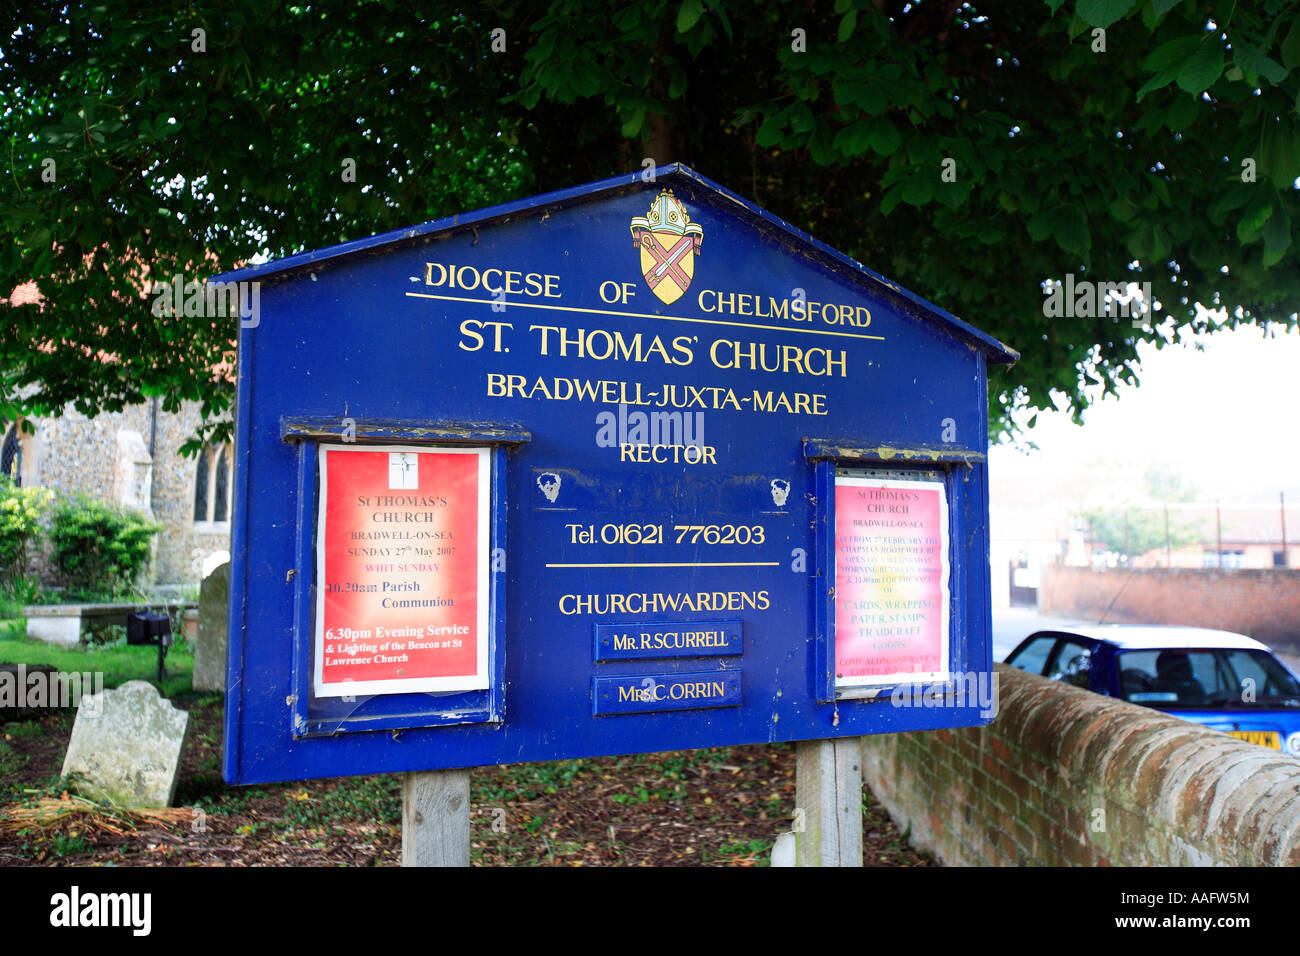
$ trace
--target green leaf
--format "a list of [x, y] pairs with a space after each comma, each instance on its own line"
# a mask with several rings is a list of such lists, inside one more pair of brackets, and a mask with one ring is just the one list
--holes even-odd
[[624, 123], [621, 129], [621, 135], [627, 139], [633, 139], [639, 136], [644, 125], [646, 111], [644, 107], [638, 107]]
[[1128, 222], [1137, 214], [1138, 208], [1132, 201], [1125, 197], [1119, 197], [1110, 204], [1109, 210], [1112, 217], [1120, 222]]
[[964, 204], [973, 188], [973, 182], [969, 180], [959, 180], [953, 183], [943, 182], [941, 178], [935, 189], [934, 196], [941, 203], [951, 209], [955, 209]]
[[902, 186], [901, 197], [905, 202], [918, 208], [926, 204], [933, 198], [935, 181], [930, 175], [917, 171]]
[[862, 119], [843, 128], [836, 134], [832, 145], [834, 149], [849, 157], [854, 157], [865, 153], [870, 146], [871, 133], [869, 123]]
[[1086, 219], [1082, 209], [1076, 206], [1065, 207], [1057, 217], [1057, 223], [1054, 229], [1054, 235], [1059, 246], [1065, 251], [1086, 259], [1089, 253], [1091, 238]]
[[1185, 36], [1167, 42], [1161, 45], [1149, 54], [1143, 65], [1144, 69], [1155, 72], [1162, 72], [1169, 69], [1176, 69], [1187, 59], [1200, 41], [1201, 36]]
[[1266, 248], [1270, 251], [1280, 253], [1285, 251], [1291, 244], [1292, 239], [1290, 222], [1285, 212], [1279, 209], [1276, 214], [1269, 217], [1262, 231], [1262, 235]]
[[872, 121], [870, 136], [870, 146], [880, 157], [887, 157], [893, 154], [902, 143], [901, 135], [891, 121], [886, 117], [879, 117]]
[[1027, 227], [1031, 237], [1035, 242], [1041, 242], [1049, 238], [1054, 238], [1059, 246], [1065, 251], [1084, 259], [1088, 257], [1091, 239], [1085, 215], [1080, 207], [1069, 205], [1055, 205], [1038, 213], [1028, 221]]
[[684, 0], [677, 15], [676, 28], [677, 32], [684, 33], [693, 28], [704, 12], [704, 6], [702, 0]]
[[1238, 239], [1242, 244], [1248, 244], [1257, 240], [1260, 236], [1263, 227], [1273, 212], [1273, 207], [1268, 201], [1261, 201], [1246, 212], [1238, 223], [1237, 231]]
[[839, 25], [837, 37], [840, 43], [846, 42], [853, 34], [856, 25], [857, 15], [857, 10], [853, 9], [848, 11], [842, 18]]
[[[1257, 44], [1261, 51], [1267, 53], [1272, 50], [1274, 44], [1277, 38], [1278, 33], [1283, 24], [1284, 16], [1280, 15], [1273, 18], [1273, 21], [1265, 35]], [[1228, 21], [1223, 19], [1222, 24], [1226, 28]]]
[[720, 22], [729, 42], [733, 40], [733, 30], [730, 20], [725, 11], [721, 6], [715, 6], [714, 11], [718, 17]]
[[826, 166], [833, 164], [839, 158], [832, 145], [833, 139], [828, 125], [823, 124], [809, 139], [809, 152], [814, 162], [819, 165]]
[[790, 115], [790, 123], [792, 131], [796, 133], [804, 133], [811, 132], [816, 126], [816, 118], [812, 111], [803, 103], [797, 103], [792, 107]]
[[888, 101], [883, 91], [872, 83], [866, 83], [862, 92], [856, 101], [860, 109], [871, 115], [877, 115], [885, 112], [888, 107]]
[[1216, 225], [1222, 225], [1227, 221], [1228, 213], [1245, 205], [1253, 195], [1254, 184], [1242, 184], [1238, 178], [1234, 178], [1230, 187], [1224, 190], [1218, 199], [1211, 204], [1207, 213], [1211, 222]]
[[1087, 23], [1094, 27], [1107, 28], [1127, 14], [1132, 8], [1135, 0], [1078, 0], [1075, 10], [1077, 15]]
[[892, 187], [886, 194], [881, 201], [880, 210], [883, 215], [889, 215], [893, 210], [902, 200], [904, 184], [900, 183]]
[[1151, 258], [1154, 262], [1161, 263], [1167, 261], [1171, 248], [1168, 234], [1163, 227], [1157, 225], [1152, 228]]
[[1267, 174], [1273, 185], [1279, 189], [1288, 189], [1300, 174], [1300, 152], [1296, 152], [1300, 144], [1300, 137], [1294, 128], [1268, 119], [1262, 130], [1257, 152], [1260, 172]]
[[1165, 113], [1165, 124], [1172, 130], [1176, 132], [1184, 130], [1194, 122], [1200, 109], [1201, 101], [1194, 97], [1188, 97], [1176, 96]]
[[784, 135], [783, 131], [787, 124], [790, 111], [788, 107], [766, 117], [760, 125], [755, 138], [756, 144], [763, 148], [769, 148], [782, 142]]
[[1287, 33], [1280, 46], [1280, 54], [1282, 58], [1282, 64], [1288, 71], [1300, 65], [1300, 12], [1297, 12]]
[[1176, 80], [1178, 86], [1187, 92], [1194, 94], [1202, 93], [1214, 83], [1222, 73], [1224, 68], [1223, 47], [1217, 35], [1208, 34], [1199, 41], [1191, 54], [1179, 68]]
[[[1171, 207], [1173, 203], [1168, 186], [1163, 175], [1154, 173], [1146, 173], [1145, 178], [1152, 191], [1153, 196], [1157, 199], [1166, 207]], [[1158, 208], [1158, 205], [1153, 203], [1151, 208]]]
[[1155, 49], [1147, 58], [1143, 65], [1144, 69], [1156, 73], [1138, 90], [1137, 99], [1141, 100], [1147, 93], [1164, 87], [1174, 80], [1183, 64], [1195, 49], [1201, 38], [1194, 36], [1179, 38], [1165, 43]]
[[1153, 0], [1152, 6], [1153, 12], [1157, 20], [1162, 17], [1179, 4], [1182, 0]]
[[579, 97], [585, 98], [594, 96], [599, 92], [601, 87], [602, 73], [600, 69], [589, 63], [578, 63], [573, 68], [573, 88]]
[[1274, 85], [1281, 83], [1287, 76], [1288, 70], [1262, 53], [1255, 46], [1236, 34], [1229, 34], [1229, 41], [1233, 50], [1233, 61], [1244, 70], [1258, 74]]

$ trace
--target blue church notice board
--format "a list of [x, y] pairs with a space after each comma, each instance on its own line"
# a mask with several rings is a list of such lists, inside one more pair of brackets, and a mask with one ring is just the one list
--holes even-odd
[[248, 268], [213, 281], [259, 283], [260, 313], [241, 323], [225, 753], [226, 780], [249, 783], [980, 725], [993, 717], [986, 465], [986, 364], [1017, 357], [999, 342], [685, 167], [666, 167], [653, 182], [632, 174]]

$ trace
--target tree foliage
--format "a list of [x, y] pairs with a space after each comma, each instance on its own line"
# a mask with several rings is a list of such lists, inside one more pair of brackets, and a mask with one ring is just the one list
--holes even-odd
[[31, 549], [38, 546], [42, 539], [41, 522], [49, 507], [52, 494], [48, 489], [20, 487], [8, 475], [0, 475], [0, 588], [10, 590], [26, 575]]
[[995, 425], [1016, 405], [1046, 405], [1054, 391], [1082, 410], [1090, 382], [1108, 391], [1135, 377], [1136, 343], [1160, 334], [1118, 316], [1044, 318], [1042, 282], [1071, 273], [1084, 280], [1150, 282], [1165, 314], [1200, 331], [1215, 324], [1201, 308], [1226, 309], [1226, 321], [1295, 321], [1300, 287], [1291, 247], [1300, 172], [1300, 0], [1210, 3], [1193, 0], [1000, 0], [996, 3], [667, 0], [612, 5], [604, 0], [516, 0], [477, 7], [384, 0], [351, 8], [254, 0], [143, 5], [113, 0], [101, 5], [29, 5], [0, 47], [0, 115], [12, 159], [0, 210], [10, 242], [0, 245], [0, 281], [39, 283], [44, 302], [4, 308], [0, 318], [0, 414], [47, 414], [70, 401], [87, 414], [160, 394], [167, 409], [193, 398], [217, 419], [230, 409], [231, 383], [210, 370], [232, 357], [233, 320], [150, 314], [146, 282], [179, 274], [201, 279], [261, 254], [279, 256], [641, 167], [643, 159], [685, 162], [1020, 349], [1021, 363], [990, 378]]
[[1140, 499], [1120, 502], [1106, 507], [1098, 507], [1082, 512], [1080, 516], [1087, 520], [1090, 540], [1103, 549], [1129, 558], [1146, 554], [1152, 550], [1182, 547], [1204, 539], [1205, 530], [1200, 522], [1184, 520], [1177, 511], [1171, 513], [1166, 506], [1172, 502], [1190, 502], [1196, 498], [1196, 487], [1182, 474], [1166, 464], [1154, 461], [1146, 468], [1143, 479], [1145, 493]]
[[1156, 509], [1136, 507], [1117, 510], [1098, 510], [1082, 515], [1088, 520], [1089, 538], [1100, 549], [1122, 555], [1128, 558], [1144, 555], [1154, 550], [1164, 550], [1166, 546], [1175, 549], [1203, 540], [1204, 530], [1199, 524], [1182, 520], [1176, 512], [1172, 514]]

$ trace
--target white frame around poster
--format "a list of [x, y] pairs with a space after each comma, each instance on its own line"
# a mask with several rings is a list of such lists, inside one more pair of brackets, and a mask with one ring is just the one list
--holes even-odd
[[[835, 689], [839, 697], [855, 696], [854, 692], [897, 685], [945, 683], [951, 679], [951, 600], [950, 513], [946, 482], [941, 478], [934, 479], [869, 477], [837, 474], [834, 479], [836, 497], [841, 486], [888, 490], [913, 488], [930, 492], [937, 492], [939, 497], [940, 582], [939, 668], [934, 671], [900, 671], [884, 674], [843, 677], [836, 674]], [[832, 559], [837, 598], [831, 609], [831, 618], [837, 639], [832, 650], [832, 667], [839, 661], [838, 622], [838, 588], [840, 544], [836, 530], [832, 529], [834, 544]], [[836, 503], [836, 520], [838, 520], [838, 503]], [[874, 691], [865, 695], [874, 696]]]
[[[491, 499], [491, 449], [487, 447], [463, 447], [362, 444], [354, 445], [320, 444], [317, 451], [319, 483], [315, 540], [315, 610], [313, 626], [312, 694], [318, 698], [364, 696], [407, 693], [439, 693], [489, 689], [489, 646], [491, 631], [489, 626]], [[477, 455], [477, 516], [476, 621], [475, 674], [324, 683], [324, 602], [327, 570], [325, 549], [328, 496], [328, 454], [336, 452], [373, 452], [424, 455]]]

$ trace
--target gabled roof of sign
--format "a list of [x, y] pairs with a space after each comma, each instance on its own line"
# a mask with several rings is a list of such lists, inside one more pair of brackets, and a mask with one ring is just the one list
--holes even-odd
[[[635, 172], [457, 215], [255, 265], [213, 277], [212, 281], [234, 281], [280, 279], [295, 273], [318, 271], [320, 267], [341, 259], [373, 252], [387, 246], [408, 246], [445, 231], [514, 218], [541, 207], [573, 205], [609, 194], [624, 194], [644, 187], [641, 172]], [[753, 220], [757, 228], [786, 234], [788, 240], [806, 247], [836, 271], [844, 272], [879, 294], [883, 294], [947, 327], [948, 332], [985, 351], [992, 362], [1011, 363], [1020, 358], [1018, 353], [991, 336], [815, 238], [685, 166], [675, 163], [656, 170], [655, 184], [687, 180], [738, 206], [737, 215]]]

